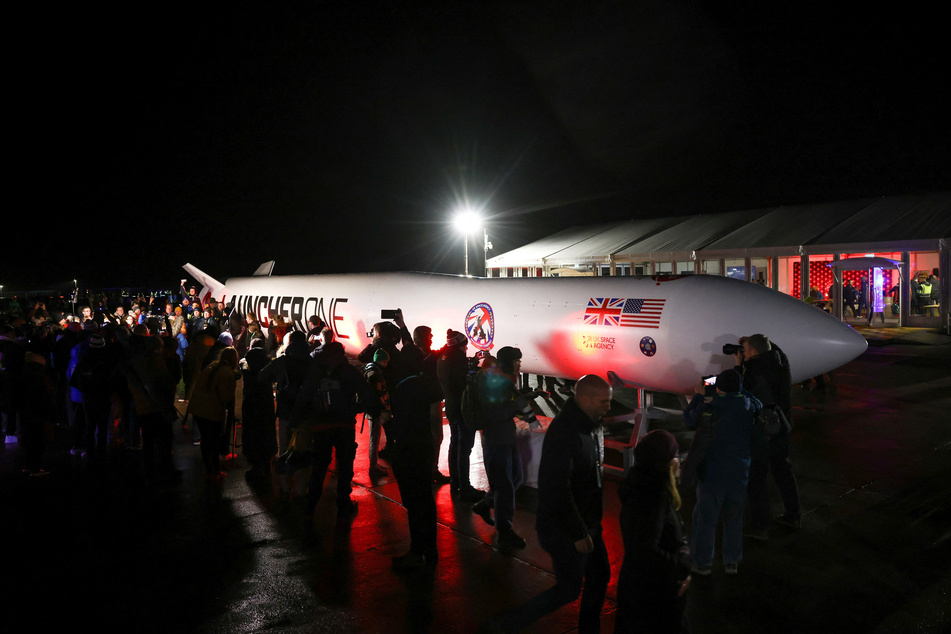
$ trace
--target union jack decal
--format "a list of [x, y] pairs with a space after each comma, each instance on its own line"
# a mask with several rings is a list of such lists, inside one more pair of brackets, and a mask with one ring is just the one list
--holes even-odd
[[590, 298], [587, 305], [584, 316], [584, 324], [595, 326], [609, 326], [651, 328], [659, 328], [666, 299], [620, 298]]
[[590, 298], [584, 316], [584, 321], [585, 325], [602, 326], [600, 325], [618, 326], [625, 300], [622, 298]]

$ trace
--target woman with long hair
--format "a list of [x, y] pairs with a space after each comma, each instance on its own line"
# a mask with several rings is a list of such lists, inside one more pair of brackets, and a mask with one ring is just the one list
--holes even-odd
[[653, 430], [639, 440], [634, 450], [635, 465], [629, 471], [619, 490], [622, 507], [619, 518], [625, 550], [617, 588], [618, 604], [615, 632], [681, 632], [687, 630], [684, 618], [684, 595], [690, 584], [690, 554], [679, 512], [681, 500], [677, 487], [680, 466], [678, 445], [673, 435], [664, 430]]
[[223, 438], [227, 422], [233, 422], [235, 414], [235, 397], [238, 366], [238, 355], [234, 348], [229, 347], [222, 350], [218, 359], [201, 371], [194, 385], [187, 411], [195, 420], [201, 434], [201, 452], [206, 471], [206, 479], [220, 479], [226, 475], [220, 468], [220, 456], [227, 447]]

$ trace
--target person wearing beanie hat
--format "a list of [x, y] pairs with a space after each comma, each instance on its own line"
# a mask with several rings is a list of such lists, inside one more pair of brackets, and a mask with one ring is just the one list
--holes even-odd
[[500, 348], [496, 354], [497, 359], [503, 372], [510, 375], [515, 374], [515, 363], [522, 359], [522, 352], [517, 348], [509, 346], [504, 347]]
[[[494, 368], [483, 362], [483, 370], [478, 374], [479, 394], [486, 420], [481, 433], [484, 462], [490, 488], [484, 499], [473, 506], [473, 512], [479, 515], [488, 523], [496, 527], [500, 549], [506, 550], [526, 548], [526, 541], [513, 530], [515, 507], [515, 492], [522, 483], [523, 473], [521, 457], [517, 447], [515, 417], [527, 421], [533, 431], [541, 428], [526, 396], [519, 392], [519, 361], [522, 353], [516, 348], [506, 346], [499, 350], [499, 368]], [[489, 518], [490, 509], [494, 510], [494, 519]]]
[[693, 564], [692, 571], [702, 576], [711, 575], [718, 521], [722, 521], [722, 556], [726, 574], [736, 574], [738, 564], [742, 558], [743, 516], [752, 450], [752, 436], [755, 414], [763, 407], [760, 401], [747, 392], [741, 391], [741, 377], [733, 370], [728, 370], [717, 375], [716, 395], [709, 399], [705, 397], [705, 383], [701, 381], [683, 414], [687, 429], [696, 432], [683, 469], [683, 486], [696, 485], [697, 499], [693, 514], [691, 549]]
[[447, 338], [446, 345], [455, 347], [460, 346], [464, 346], [468, 344], [468, 338], [463, 333], [449, 329], [447, 332]]
[[[450, 438], [448, 450], [448, 462], [451, 491], [466, 503], [481, 502], [485, 493], [472, 486], [470, 475], [470, 460], [475, 441], [475, 431], [466, 424], [462, 414], [462, 396], [467, 384], [467, 379], [469, 372], [469, 359], [466, 354], [468, 340], [462, 333], [449, 329], [447, 333], [446, 345], [440, 352], [436, 362], [436, 374], [444, 399], [445, 414], [450, 430]], [[486, 509], [483, 519], [491, 520]]]
[[619, 519], [624, 546], [624, 557], [618, 580], [618, 605], [615, 632], [679, 632], [684, 608], [684, 595], [690, 584], [690, 556], [682, 520], [678, 513], [681, 503], [676, 481], [680, 468], [678, 443], [671, 433], [657, 429], [639, 439], [634, 449], [635, 464], [628, 471], [618, 493], [621, 503]]
[[715, 386], [718, 391], [727, 394], [732, 394], [740, 392], [742, 387], [742, 376], [732, 368], [724, 371], [717, 375]]
[[373, 356], [373, 363], [380, 364], [387, 363], [390, 361], [390, 357], [386, 350], [382, 348], [376, 350]]

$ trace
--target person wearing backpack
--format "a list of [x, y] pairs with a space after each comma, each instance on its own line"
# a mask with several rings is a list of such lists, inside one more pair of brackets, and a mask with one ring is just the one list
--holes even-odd
[[766, 477], [771, 472], [782, 497], [784, 513], [774, 518], [774, 522], [795, 530], [801, 528], [801, 510], [799, 492], [790, 457], [790, 436], [793, 420], [792, 414], [791, 375], [789, 360], [779, 347], [774, 345], [765, 335], [756, 334], [741, 339], [742, 351], [735, 353], [736, 366], [743, 376], [746, 389], [766, 407], [775, 405], [784, 416], [787, 424], [765, 442], [754, 445], [749, 477], [748, 493], [750, 506], [750, 524], [746, 535], [761, 541], [768, 540], [771, 511]]
[[357, 503], [350, 498], [353, 469], [356, 448], [355, 421], [358, 412], [363, 411], [372, 416], [381, 417], [382, 403], [372, 391], [359, 370], [349, 364], [342, 344], [335, 341], [326, 344], [322, 353], [313, 359], [295, 405], [291, 420], [294, 426], [310, 426], [314, 433], [313, 449], [314, 460], [305, 508], [305, 517], [311, 517], [322, 495], [323, 483], [333, 455], [336, 457], [336, 471], [337, 517], [341, 520], [351, 516], [357, 510]]
[[[270, 384], [276, 384], [276, 406], [278, 454], [283, 455], [290, 449], [292, 438], [296, 437], [296, 443], [309, 451], [312, 444], [312, 431], [309, 426], [303, 426], [295, 432], [292, 428], [292, 418], [297, 398], [311, 365], [310, 352], [305, 333], [296, 330], [287, 334], [283, 354], [272, 361], [259, 372], [258, 381]], [[310, 466], [306, 466], [293, 473], [280, 473], [281, 488], [279, 499], [283, 503], [290, 499], [292, 484], [295, 488], [297, 499], [304, 502], [310, 477]]]
[[514, 417], [523, 415], [527, 408], [532, 429], [536, 429], [541, 426], [517, 389], [522, 353], [516, 347], [504, 346], [497, 353], [497, 367], [490, 367], [483, 370], [480, 385], [480, 397], [485, 423], [481, 433], [484, 463], [490, 487], [483, 500], [473, 506], [473, 511], [489, 523], [487, 512], [489, 508], [493, 509], [499, 547], [503, 550], [521, 549], [526, 547], [526, 541], [514, 531], [515, 492], [522, 483], [523, 477], [521, 458], [517, 447]]

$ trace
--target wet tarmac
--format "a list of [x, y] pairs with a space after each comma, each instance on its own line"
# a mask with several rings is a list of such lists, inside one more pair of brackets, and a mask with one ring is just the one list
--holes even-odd
[[[359, 509], [353, 517], [338, 521], [332, 495], [325, 495], [308, 525], [298, 505], [278, 503], [276, 478], [270, 485], [251, 486], [242, 475], [248, 466], [241, 455], [223, 468], [230, 473], [219, 485], [205, 481], [199, 451], [182, 433], [176, 434], [175, 465], [184, 474], [180, 483], [145, 486], [138, 452], [114, 449], [101, 465], [87, 465], [69, 453], [62, 428], [48, 453], [49, 477], [23, 477], [17, 445], [0, 448], [0, 568], [3, 578], [1, 629], [5, 632], [50, 632], [81, 628], [102, 632], [475, 632], [491, 614], [520, 604], [553, 584], [550, 559], [538, 545], [534, 529], [534, 489], [522, 487], [514, 527], [529, 543], [525, 550], [503, 555], [493, 543], [494, 532], [445, 486], [437, 486], [439, 564], [409, 573], [394, 572], [390, 558], [407, 550], [408, 532], [397, 486], [391, 476], [372, 480], [367, 475], [366, 434], [360, 434], [353, 493]], [[951, 337], [901, 328], [899, 333], [867, 333], [873, 344], [863, 356], [836, 371], [824, 392], [794, 387], [795, 421], [792, 456], [802, 498], [803, 528], [796, 532], [775, 525], [767, 542], [747, 541], [738, 576], [728, 578], [717, 561], [712, 577], [693, 579], [687, 609], [693, 632], [945, 632], [951, 622]], [[617, 522], [616, 480], [607, 480], [605, 529], [613, 576], [602, 617], [602, 630], [613, 631], [617, 574], [623, 553]], [[567, 632], [576, 629], [577, 602], [535, 624], [531, 632]], [[472, 466], [476, 484], [486, 484], [479, 458]], [[689, 521], [693, 498], [685, 491], [683, 515]], [[686, 442], [682, 425], [662, 423]], [[774, 511], [781, 512], [778, 494], [773, 490]], [[442, 472], [445, 468], [447, 438], [442, 447]], [[324, 492], [332, 491], [334, 474], [330, 474]]]

